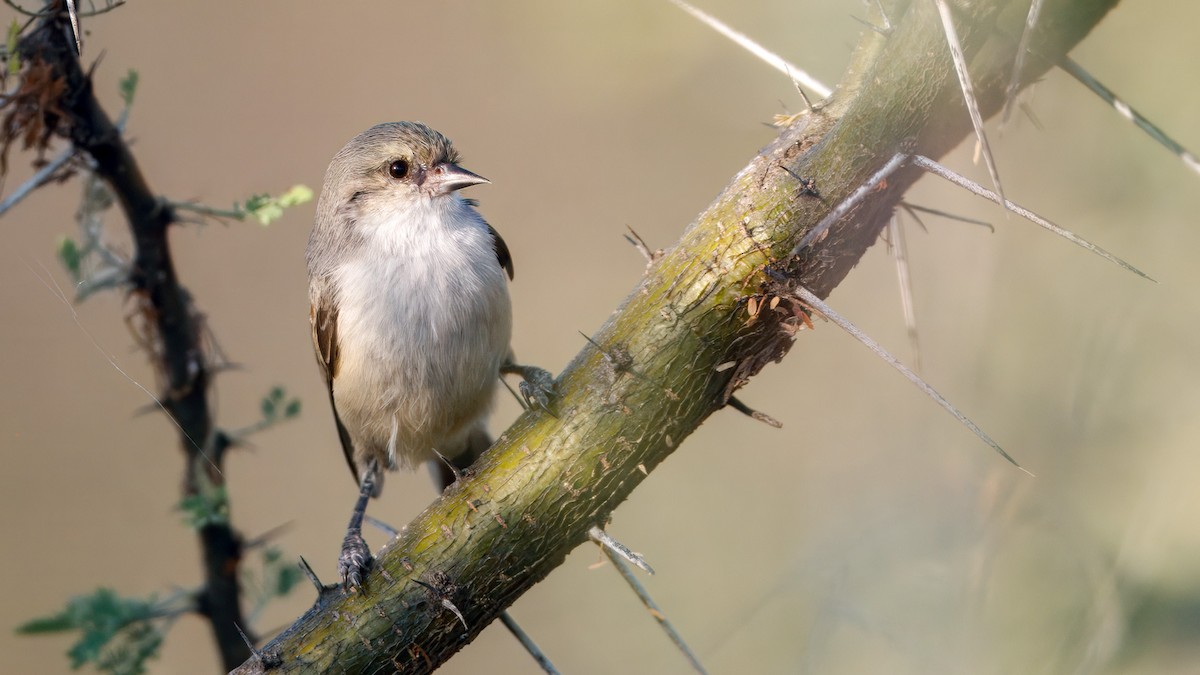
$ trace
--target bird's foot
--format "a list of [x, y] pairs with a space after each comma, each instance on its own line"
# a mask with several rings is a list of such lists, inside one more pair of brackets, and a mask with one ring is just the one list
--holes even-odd
[[547, 371], [538, 367], [514, 364], [509, 363], [502, 367], [502, 373], [519, 375], [523, 380], [519, 385], [518, 390], [524, 400], [526, 407], [530, 409], [536, 408], [554, 416], [552, 407], [557, 395], [555, 384], [555, 378]]
[[365, 578], [373, 563], [374, 559], [360, 531], [349, 531], [344, 539], [338, 561], [338, 568], [342, 581], [343, 588], [347, 591], [357, 590], [362, 591]]

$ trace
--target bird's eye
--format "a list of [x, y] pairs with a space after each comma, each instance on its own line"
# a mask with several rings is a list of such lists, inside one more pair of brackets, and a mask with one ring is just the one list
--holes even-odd
[[389, 173], [392, 178], [397, 180], [405, 178], [409, 171], [409, 163], [404, 160], [394, 160], [389, 166]]

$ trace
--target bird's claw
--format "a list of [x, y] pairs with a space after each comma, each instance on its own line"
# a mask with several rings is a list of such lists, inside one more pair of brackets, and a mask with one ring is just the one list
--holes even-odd
[[350, 532], [345, 536], [338, 562], [338, 568], [343, 587], [346, 591], [363, 590], [363, 584], [366, 574], [370, 569], [374, 559], [360, 532]]
[[555, 381], [552, 375], [546, 370], [530, 366], [522, 366], [520, 374], [523, 380], [519, 385], [518, 389], [528, 408], [536, 408], [553, 415], [551, 405], [556, 396]]

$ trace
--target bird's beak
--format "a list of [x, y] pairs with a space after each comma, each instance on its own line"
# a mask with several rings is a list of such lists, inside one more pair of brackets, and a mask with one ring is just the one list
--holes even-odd
[[444, 195], [463, 188], [479, 184], [490, 183], [488, 179], [465, 169], [453, 163], [443, 162], [435, 167], [426, 174], [425, 181], [428, 185], [427, 189], [436, 195]]

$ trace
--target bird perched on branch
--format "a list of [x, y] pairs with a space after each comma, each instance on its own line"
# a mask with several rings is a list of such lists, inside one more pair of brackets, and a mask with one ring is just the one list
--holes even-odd
[[384, 472], [433, 461], [443, 487], [492, 444], [485, 427], [501, 371], [521, 374], [521, 393], [545, 407], [554, 382], [547, 372], [511, 362], [511, 305], [507, 285], [513, 274], [512, 259], [504, 240], [457, 191], [489, 181], [459, 166], [459, 155], [446, 137], [418, 121], [379, 124], [355, 137], [335, 155], [327, 170], [307, 250], [312, 338], [318, 362], [328, 388], [343, 452], [361, 489], [339, 556], [339, 572], [346, 588], [360, 588], [373, 560], [360, 528], [368, 499], [380, 493]]

